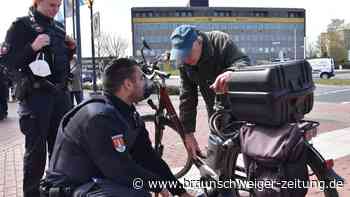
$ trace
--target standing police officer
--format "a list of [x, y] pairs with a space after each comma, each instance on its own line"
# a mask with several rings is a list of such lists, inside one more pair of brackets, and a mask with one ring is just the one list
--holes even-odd
[[[104, 196], [122, 197], [126, 196], [135, 197], [151, 196], [147, 191], [159, 192], [164, 196], [168, 196], [170, 192], [183, 197], [190, 196], [183, 188], [182, 184], [176, 179], [165, 162], [159, 156], [152, 147], [147, 130], [133, 104], [145, 98], [149, 86], [143, 73], [135, 61], [124, 58], [116, 60], [105, 70], [103, 80], [104, 96], [85, 101], [66, 114], [61, 122], [49, 168], [47, 172], [46, 183], [42, 185], [43, 196], [56, 196], [67, 197], [72, 195], [71, 191], [78, 187], [75, 191], [73, 196], [85, 197]], [[175, 185], [165, 188], [159, 187], [152, 187], [148, 184], [152, 181], [170, 181]]]
[[9, 80], [7, 74], [6, 69], [0, 62], [0, 121], [6, 119], [8, 114], [8, 106], [7, 102], [9, 94], [9, 89], [8, 84]]
[[[19, 122], [21, 131], [25, 136], [24, 174], [23, 181], [23, 185], [24, 197], [39, 197], [39, 184], [45, 169], [47, 151], [50, 159], [59, 123], [64, 114], [71, 108], [71, 103], [67, 86], [67, 77], [69, 76], [70, 68], [69, 62], [75, 50], [75, 42], [71, 39], [67, 37], [63, 25], [53, 20], [58, 11], [62, 0], [33, 0], [33, 5], [29, 11], [29, 16], [19, 18], [12, 24], [7, 33], [5, 41], [2, 47], [4, 64], [11, 69], [21, 74], [16, 89], [16, 94], [19, 101], [19, 107], [18, 112], [20, 117]], [[51, 75], [44, 77], [35, 76], [28, 65], [35, 60], [39, 53], [43, 55], [50, 68]]]

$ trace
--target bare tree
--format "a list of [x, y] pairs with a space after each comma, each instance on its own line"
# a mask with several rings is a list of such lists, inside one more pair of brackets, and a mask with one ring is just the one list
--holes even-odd
[[318, 45], [313, 42], [308, 42], [307, 44], [306, 53], [306, 57], [309, 58], [316, 58], [318, 56], [319, 52], [319, 48], [316, 46]]
[[108, 56], [111, 57], [117, 58], [124, 57], [126, 54], [126, 50], [128, 46], [128, 44], [126, 40], [121, 38], [120, 36], [110, 34], [110, 35], [107, 36], [106, 41], [107, 44], [105, 49]]
[[99, 59], [106, 56], [105, 49], [104, 51], [104, 46], [106, 42], [106, 38], [105, 34], [101, 33], [100, 36], [96, 37], [95, 40], [95, 45], [96, 57]]
[[95, 46], [97, 58], [99, 59], [98, 63], [101, 70], [103, 70], [106, 64], [113, 59], [123, 57], [126, 55], [126, 50], [128, 46], [128, 44], [127, 40], [121, 37], [114, 34], [101, 33], [99, 37], [96, 38]]
[[321, 57], [328, 57], [329, 55], [328, 56], [327, 41], [327, 33], [321, 33], [316, 42], [316, 47], [319, 53], [318, 56]]

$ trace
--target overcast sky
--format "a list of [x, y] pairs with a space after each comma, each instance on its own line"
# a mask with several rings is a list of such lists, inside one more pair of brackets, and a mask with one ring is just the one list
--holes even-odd
[[[306, 9], [306, 34], [308, 40], [315, 41], [320, 33], [326, 30], [327, 24], [329, 24], [333, 18], [345, 19], [346, 23], [350, 23], [349, 7], [347, 5], [345, 0], [333, 0], [329, 1], [311, 0], [209, 0], [209, 5], [213, 7], [270, 7], [293, 8], [302, 8]], [[128, 39], [130, 46], [131, 44], [131, 20], [130, 7], [147, 7], [158, 6], [160, 7], [185, 6], [189, 0], [95, 0], [94, 10], [101, 12], [101, 32], [111, 32], [116, 33]], [[15, 0], [9, 1], [1, 0], [2, 4], [0, 7], [0, 43], [4, 39], [7, 29], [11, 23], [16, 17], [25, 15], [32, 1], [33, 0]], [[83, 34], [82, 44], [83, 50], [83, 56], [90, 56], [90, 33], [89, 11], [87, 6], [81, 6], [81, 18], [82, 22], [81, 26]]]

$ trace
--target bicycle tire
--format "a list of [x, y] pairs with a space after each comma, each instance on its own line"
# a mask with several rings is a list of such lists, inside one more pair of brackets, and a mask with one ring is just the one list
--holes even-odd
[[[165, 119], [162, 121], [164, 126], [164, 130], [161, 130], [163, 137], [162, 142], [167, 139], [167, 142], [171, 141], [173, 143], [171, 148], [169, 143], [168, 143], [163, 143], [164, 147], [163, 151], [163, 155], [161, 155], [162, 159], [168, 164], [176, 178], [180, 178], [186, 174], [191, 168], [193, 164], [193, 162], [190, 155], [187, 151], [182, 141], [180, 134], [179, 135], [172, 123], [169, 119]], [[154, 144], [154, 133], [155, 129], [154, 125], [155, 115], [148, 114], [140, 117], [145, 122], [146, 128], [150, 134], [152, 143]], [[184, 155], [186, 155], [184, 159], [183, 159]], [[179, 160], [179, 157], [183, 158]], [[176, 153], [176, 155], [173, 154]]]
[[[330, 180], [326, 180], [327, 175], [327, 171], [328, 170], [323, 167], [324, 166], [323, 161], [315, 154], [319, 154], [320, 153], [315, 153], [309, 150], [307, 164], [311, 169], [316, 176], [318, 180], [319, 181], [323, 181], [328, 182], [329, 185]], [[225, 163], [226, 172], [228, 176], [227, 178], [238, 178], [236, 173], [237, 169], [236, 168], [241, 166], [237, 166], [237, 159], [238, 157], [233, 154], [227, 156]], [[339, 195], [337, 189], [328, 185], [328, 187], [326, 186], [323, 191], [325, 197], [339, 197]], [[238, 192], [237, 190], [236, 190], [234, 195], [238, 197], [241, 196]], [[229, 170], [230, 166], [235, 166], [235, 169], [230, 169]], [[246, 178], [241, 178], [242, 180], [246, 180]], [[244, 191], [249, 193], [251, 193], [246, 190]], [[310, 189], [309, 188], [308, 195], [310, 191]], [[247, 175], [243, 175], [243, 177], [245, 176]]]
[[[310, 150], [310, 148], [306, 149], [308, 150], [308, 157], [307, 164], [311, 169], [312, 171], [316, 176], [318, 180], [319, 181], [323, 181], [328, 184], [332, 180], [327, 180], [327, 173], [328, 169], [324, 167], [324, 164], [322, 160], [318, 154], [319, 154], [312, 146]], [[325, 197], [339, 197], [337, 189], [333, 187], [329, 187], [329, 185], [325, 187], [323, 192]]]

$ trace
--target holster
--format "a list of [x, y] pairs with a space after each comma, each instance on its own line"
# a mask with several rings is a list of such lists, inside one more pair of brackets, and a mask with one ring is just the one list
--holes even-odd
[[50, 183], [43, 181], [40, 184], [40, 197], [72, 197], [72, 196], [74, 189], [72, 186], [52, 186]]
[[15, 93], [15, 97], [19, 100], [23, 100], [29, 97], [33, 90], [45, 91], [48, 92], [63, 91], [67, 90], [67, 85], [65, 82], [61, 83], [53, 83], [45, 79], [35, 79], [28, 77], [22, 77], [19, 81], [16, 88]]
[[32, 84], [31, 80], [27, 77], [21, 77], [17, 83], [15, 90], [15, 96], [19, 101], [23, 100], [29, 96], [30, 92], [34, 91], [33, 90]]

